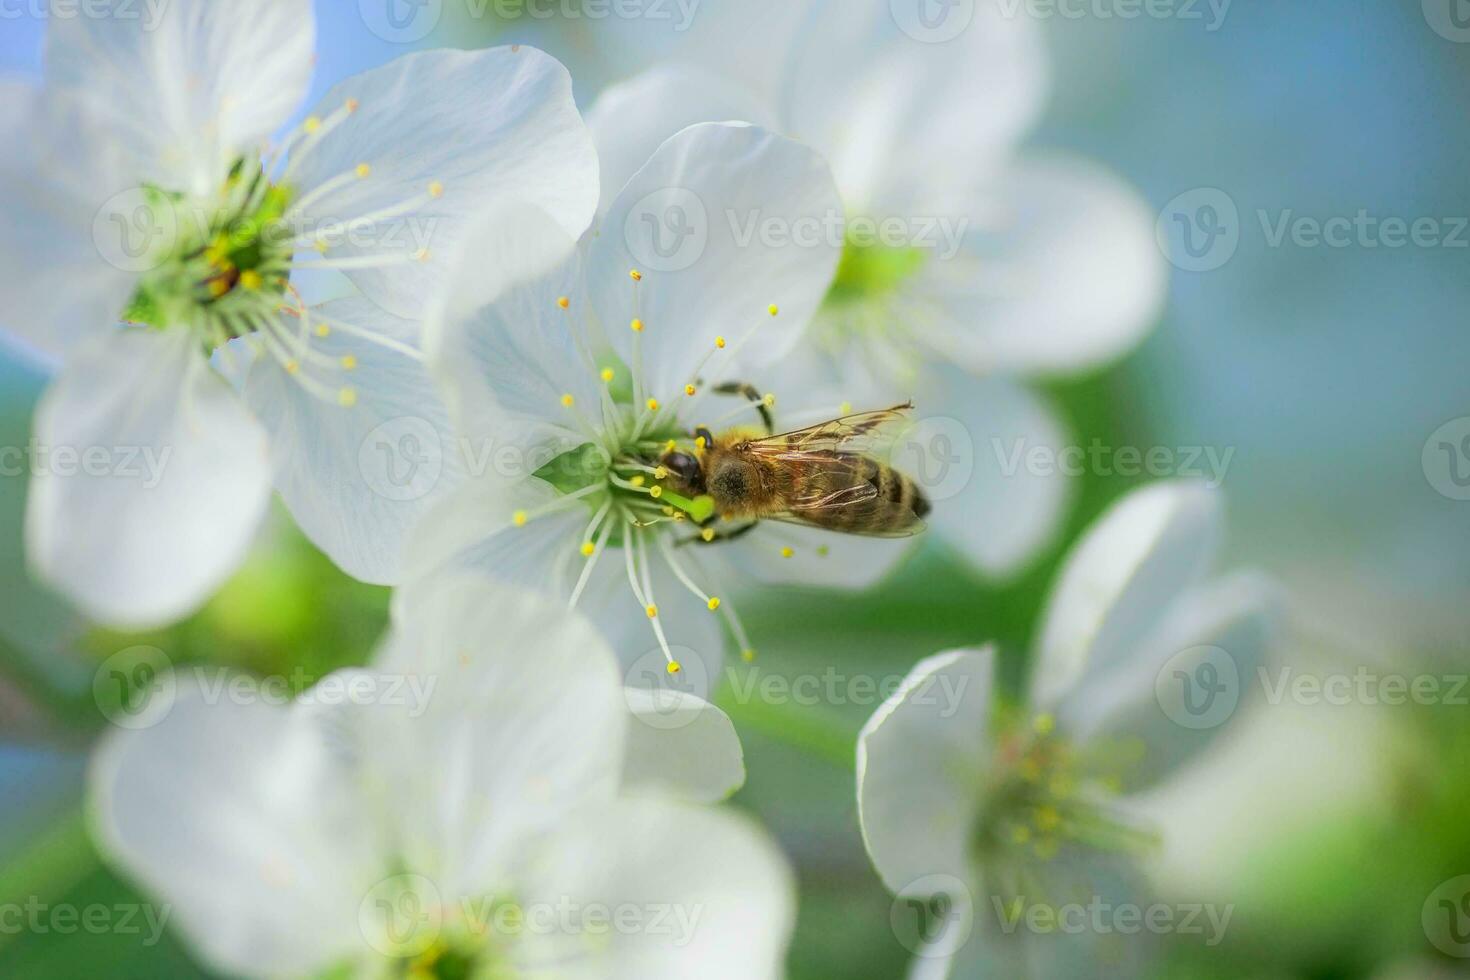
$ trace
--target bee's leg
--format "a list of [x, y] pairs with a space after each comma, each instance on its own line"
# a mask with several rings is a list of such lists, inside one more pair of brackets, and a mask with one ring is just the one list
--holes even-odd
[[678, 542], [678, 546], [690, 544], [712, 544], [735, 540], [747, 534], [757, 526], [758, 521], [751, 521], [727, 531], [718, 530], [706, 525], [700, 536], [685, 539]]
[[725, 395], [739, 395], [743, 396], [756, 405], [768, 435], [773, 435], [775, 431], [772, 415], [761, 392], [748, 382], [730, 381], [717, 385], [712, 389], [715, 393]]

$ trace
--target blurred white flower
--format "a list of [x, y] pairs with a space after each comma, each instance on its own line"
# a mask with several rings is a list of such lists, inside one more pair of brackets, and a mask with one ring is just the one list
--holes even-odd
[[[183, 678], [168, 713], [147, 729], [111, 732], [95, 755], [90, 777], [96, 836], [102, 851], [172, 909], [172, 920], [211, 967], [234, 976], [414, 976], [619, 978], [778, 977], [793, 922], [793, 884], [783, 859], [768, 838], [743, 818], [650, 795], [619, 793], [629, 759], [629, 721], [616, 660], [588, 623], [548, 599], [461, 576], [397, 604], [393, 633], [371, 668], [334, 672], [288, 707], [229, 695]], [[427, 697], [399, 697], [408, 676]]]
[[[680, 492], [669, 466], [695, 464], [704, 425], [713, 433], [756, 425], [774, 407], [791, 428], [844, 415], [835, 400], [794, 416], [785, 402], [717, 391], [721, 384], [758, 380], [749, 370], [785, 358], [824, 295], [839, 249], [743, 242], [724, 222], [712, 222], [688, 255], [659, 259], [660, 230], [643, 221], [649, 198], [696, 201], [710, 214], [757, 209], [792, 222], [838, 206], [828, 168], [812, 151], [791, 140], [745, 124], [701, 124], [664, 142], [610, 204], [604, 230], [580, 250], [560, 226], [531, 207], [491, 213], [465, 246], [442, 309], [426, 321], [426, 347], [458, 430], [485, 467], [424, 520], [411, 544], [410, 575], [466, 564], [501, 578], [551, 590], [596, 618], [630, 666], [656, 645], [670, 674], [680, 673], [689, 652], [701, 659], [689, 689], [706, 694], [720, 662], [722, 616], [749, 657], [753, 651], [722, 583], [737, 575], [778, 582], [859, 586], [877, 580], [902, 552], [894, 541], [842, 535], [790, 523], [714, 523], [711, 497]], [[599, 363], [593, 353], [603, 336], [615, 353]]]
[[[533, 48], [422, 52], [344, 81], [277, 146], [266, 143], [305, 96], [313, 64], [314, 20], [306, 0], [179, 1], [154, 24], [126, 16], [54, 17], [48, 27], [45, 89], [0, 86], [0, 132], [10, 149], [0, 167], [5, 232], [0, 235], [0, 322], [63, 363], [37, 414], [36, 442], [48, 452], [81, 455], [87, 467], [36, 465], [27, 524], [28, 550], [36, 570], [96, 618], [127, 627], [157, 624], [190, 612], [234, 569], [252, 538], [274, 481], [303, 529], [348, 572], [367, 581], [395, 582], [406, 529], [458, 475], [448, 459], [436, 487], [410, 496], [375, 491], [358, 458], [367, 437], [383, 422], [410, 416], [434, 433], [448, 428], [422, 366], [416, 318], [443, 280], [441, 253], [458, 241], [467, 215], [507, 192], [536, 202], [574, 235], [585, 229], [595, 207], [597, 162], [562, 65]], [[315, 269], [346, 274], [361, 295], [313, 307], [297, 287]], [[211, 351], [239, 394], [210, 368]]]
[[866, 402], [916, 397], [921, 415], [957, 420], [971, 435], [977, 468], [963, 492], [931, 520], [981, 568], [997, 576], [1015, 571], [1051, 538], [1067, 499], [1063, 476], [1005, 472], [990, 459], [1001, 446], [1056, 447], [1066, 438], [1044, 399], [1018, 381], [1092, 370], [1132, 348], [1157, 319], [1165, 290], [1164, 262], [1153, 239], [1154, 214], [1134, 192], [1102, 168], [1081, 159], [1020, 149], [1042, 106], [1047, 83], [1044, 54], [1035, 20], [994, 0], [940, 4], [919, 0], [797, 0], [772, 17], [745, 4], [709, 2], [701, 6], [689, 30], [665, 38], [641, 25], [622, 25], [617, 44], [657, 48], [669, 61], [604, 91], [587, 115], [601, 158], [604, 199], [617, 189], [655, 144], [682, 127], [703, 120], [750, 119], [806, 141], [832, 161], [847, 220], [842, 262], [810, 333], [827, 365], [781, 379], [793, 388], [836, 374]]
[[1129, 803], [1128, 795], [1156, 785], [1197, 754], [1228, 721], [1268, 642], [1273, 602], [1271, 586], [1253, 573], [1206, 580], [1219, 535], [1218, 503], [1211, 491], [1177, 482], [1146, 487], [1118, 502], [1078, 543], [1058, 577], [1035, 652], [1026, 705], [998, 713], [992, 706], [993, 649], [963, 650], [933, 656], [917, 665], [896, 694], [868, 722], [859, 739], [857, 789], [861, 828], [870, 857], [888, 888], [901, 896], [923, 898], [928, 890], [945, 891], [962, 913], [919, 954], [913, 975], [930, 977], [1129, 975], [1123, 961], [1137, 954], [1137, 943], [1108, 928], [1036, 930], [1027, 923], [1032, 905], [1118, 906], [1140, 891], [1133, 862], [1158, 839]]

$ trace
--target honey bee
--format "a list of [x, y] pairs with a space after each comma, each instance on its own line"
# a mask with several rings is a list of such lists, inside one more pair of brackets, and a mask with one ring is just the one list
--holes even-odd
[[929, 501], [914, 481], [868, 453], [879, 430], [904, 419], [911, 402], [884, 410], [849, 415], [798, 430], [761, 437], [739, 429], [714, 436], [706, 429], [696, 429], [696, 454], [674, 450], [664, 453], [660, 460], [675, 490], [692, 497], [706, 494], [714, 500], [716, 514], [731, 521], [746, 521], [744, 525], [715, 536], [706, 530], [703, 540], [727, 540], [749, 531], [760, 520], [774, 520], [864, 536], [899, 537], [916, 534], [924, 528], [923, 517], [931, 510]]

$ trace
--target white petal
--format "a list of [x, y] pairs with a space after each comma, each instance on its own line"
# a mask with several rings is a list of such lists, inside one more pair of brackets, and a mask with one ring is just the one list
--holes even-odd
[[813, 588], [827, 587], [859, 590], [872, 587], [884, 578], [900, 563], [914, 543], [912, 538], [879, 538], [845, 534], [787, 523], [763, 521], [751, 532], [732, 542], [716, 545], [714, 557], [722, 558], [737, 569], [741, 579], [749, 578], [762, 583]]
[[[1005, 16], [1003, 6], [988, 2], [954, 3], [940, 7], [914, 3], [872, 3], [857, 11], [841, 0], [827, 0], [808, 18], [806, 34], [791, 57], [794, 68], [785, 85], [789, 128], [829, 157], [845, 200], [853, 211], [884, 216], [926, 197], [945, 196], [972, 183], [978, 172], [1004, 155], [1039, 113], [1045, 89], [1045, 62], [1036, 22], [1028, 16]], [[919, 18], [936, 10], [938, 25], [928, 26]]]
[[1051, 450], [1053, 460], [1069, 440], [1043, 396], [1004, 378], [974, 379], [952, 369], [940, 368], [922, 393], [915, 413], [919, 421], [894, 449], [894, 463], [918, 483], [930, 500], [929, 532], [957, 547], [980, 569], [996, 578], [1014, 575], [1053, 538], [1071, 497], [1068, 479], [1058, 470], [1029, 466], [1026, 455], [1039, 447]]
[[128, 234], [127, 213], [117, 213], [110, 205], [125, 203], [113, 196], [133, 179], [91, 114], [70, 100], [50, 98], [17, 81], [0, 82], [0, 140], [8, 149], [0, 160], [0, 224], [8, 230], [0, 238], [0, 325], [45, 355], [58, 356], [75, 340], [110, 330], [124, 311], [137, 281], [134, 271], [105, 261], [112, 239], [93, 237]]
[[[348, 408], [306, 390], [273, 359], [263, 358], [253, 363], [242, 394], [270, 434], [277, 488], [305, 533], [350, 575], [368, 582], [391, 585], [400, 579], [406, 539], [418, 520], [461, 481], [465, 465], [448, 417], [420, 358], [337, 331], [324, 339], [310, 338], [314, 350], [339, 362], [345, 357], [354, 358], [354, 369], [328, 369], [329, 383], [353, 389], [357, 402]], [[312, 309], [312, 319], [349, 324], [409, 348], [417, 347], [418, 325], [387, 315], [366, 299], [352, 297]]]
[[516, 511], [534, 511], [558, 500], [558, 492], [539, 479], [507, 480], [491, 474], [466, 480], [434, 507], [412, 531], [406, 556], [405, 581], [411, 581], [449, 569], [480, 571], [504, 582], [517, 583], [565, 598], [570, 593], [572, 575], [580, 571], [582, 535], [592, 516], [586, 508], [571, 507], [534, 518], [521, 528], [512, 523]]
[[586, 116], [597, 150], [601, 173], [601, 206], [606, 209], [631, 176], [644, 165], [663, 142], [688, 126], [703, 122], [744, 121], [775, 129], [774, 116], [754, 95], [731, 80], [700, 69], [676, 64], [660, 64], [628, 80], [603, 90]]
[[323, 728], [305, 712], [232, 697], [213, 685], [230, 683], [223, 675], [200, 682], [179, 674], [177, 696], [166, 716], [149, 728], [109, 733], [93, 758], [90, 780], [94, 832], [102, 851], [172, 910], [172, 922], [218, 970], [255, 976], [312, 974], [361, 947], [357, 908], [381, 869], [361, 800], [340, 756], [329, 749]]
[[610, 651], [587, 620], [566, 614], [565, 603], [478, 575], [450, 574], [416, 584], [395, 605], [394, 635], [374, 663], [377, 671], [408, 674], [434, 686], [419, 713], [400, 711], [384, 715], [375, 744], [392, 776], [409, 865], [432, 877], [445, 895], [482, 895], [505, 887], [507, 868], [532, 838], [555, 829], [575, 807], [604, 805], [618, 792], [628, 718], [618, 670]]
[[[595, 149], [572, 100], [570, 77], [559, 62], [534, 48], [519, 46], [475, 51], [440, 50], [411, 54], [336, 85], [323, 100], [317, 114], [324, 117], [355, 98], [360, 107], [317, 145], [299, 152], [293, 180], [302, 195], [367, 163], [371, 176], [352, 182], [309, 206], [308, 226], [348, 222], [416, 200], [423, 202], [404, 216], [374, 222], [362, 232], [371, 242], [344, 241], [327, 253], [330, 259], [382, 254], [394, 264], [348, 273], [369, 298], [397, 316], [415, 317], [446, 280], [448, 258], [459, 245], [471, 221], [493, 204], [513, 198], [545, 210], [573, 240], [589, 225], [597, 203], [598, 179]], [[398, 262], [424, 248], [430, 250], [427, 261]], [[442, 196], [430, 198], [430, 187], [437, 184]]]
[[954, 246], [945, 240], [905, 288], [923, 302], [927, 315], [914, 321], [925, 341], [970, 371], [982, 374], [996, 371], [1056, 374], [1082, 370], [1110, 361], [1131, 349], [1158, 321], [1167, 286], [1166, 266], [1153, 238], [1154, 214], [1132, 189], [1103, 169], [1079, 160], [1042, 157], [1022, 160], [997, 178], [973, 203], [959, 250], [948, 260], [943, 255]]
[[202, 195], [215, 192], [237, 157], [271, 135], [306, 96], [314, 60], [315, 23], [307, 0], [240, 0], [223, 4], [209, 0], [172, 0], [167, 4], [106, 0], [107, 14], [51, 18], [45, 60], [50, 84], [93, 105], [103, 113], [148, 180], [167, 189]]
[[793, 46], [821, 0], [785, 0], [781, 3], [756, 5], [736, 2], [686, 3], [658, 8], [665, 16], [655, 16], [653, 7], [648, 8], [648, 15], [634, 18], [612, 17], [591, 24], [581, 41], [596, 52], [584, 70], [589, 75], [599, 70], [613, 79], [633, 77], [653, 65], [675, 63], [717, 74], [750, 91], [764, 105], [779, 106]]
[[992, 748], [988, 732], [994, 651], [987, 648], [976, 651], [956, 651], [929, 657], [915, 666], [896, 693], [871, 717], [859, 735], [857, 762], [858, 815], [867, 852], [890, 891], [901, 893], [926, 875], [950, 875], [975, 892], [969, 855]]
[[1122, 775], [1127, 791], [1140, 791], [1162, 781], [1209, 746], [1241, 707], [1244, 695], [1263, 664], [1279, 610], [1278, 591], [1261, 575], [1241, 573], [1196, 587], [1175, 601], [1155, 631], [1127, 662], [1073, 690], [1058, 708], [1058, 717], [1077, 738], [1101, 739], [1105, 745], [1136, 741], [1143, 749], [1142, 758]]
[[[425, 327], [425, 344], [430, 366], [444, 386], [444, 395], [457, 429], [478, 448], [527, 452], [550, 445], [553, 455], [586, 441], [586, 429], [578, 417], [601, 418], [601, 382], [574, 338], [590, 314], [582, 283], [581, 262], [572, 238], [544, 212], [521, 203], [494, 209], [476, 221], [453, 264], [443, 300], [430, 311]], [[544, 453], [536, 465], [523, 467], [525, 476], [552, 458]], [[565, 395], [572, 396], [573, 406], [563, 405]], [[564, 296], [569, 304], [564, 311], [558, 303]]]
[[744, 784], [745, 776], [742, 747], [731, 720], [722, 710], [693, 694], [667, 688], [624, 687], [624, 695], [632, 715], [623, 772], [623, 792], [660, 793], [699, 803], [716, 803], [728, 798]]
[[[547, 934], [542, 960], [556, 953], [557, 975], [572, 980], [680, 980], [694, 975], [706, 980], [773, 980], [784, 975], [784, 959], [794, 920], [794, 884], [786, 862], [767, 835], [743, 817], [717, 809], [690, 807], [649, 799], [631, 799], [587, 816], [580, 824], [563, 827], [541, 861], [528, 870], [525, 904], [529, 918], [540, 908], [554, 909], [570, 903], [574, 910], [605, 910], [632, 927], [609, 927], [605, 911], [599, 934]], [[566, 951], [587, 950], [574, 960]], [[591, 919], [586, 932], [599, 928]]]
[[1069, 555], [1052, 590], [1032, 669], [1032, 703], [1039, 707], [1053, 706], [1087, 676], [1100, 676], [1126, 662], [1168, 612], [1172, 602], [1201, 579], [1214, 553], [1220, 533], [1220, 509], [1217, 497], [1201, 485], [1184, 481], [1150, 484], [1118, 501], [1093, 525]]
[[178, 328], [162, 334], [143, 330], [118, 330], [79, 349], [44, 396], [37, 414], [36, 441], [51, 452], [50, 463], [35, 470], [27, 516], [27, 548], [37, 572], [72, 598], [88, 614], [111, 625], [140, 628], [166, 622], [189, 613], [219, 586], [244, 556], [269, 499], [270, 474], [265, 433], [224, 382], [209, 369], [192, 333]]
[[[648, 688], [650, 681], [663, 677], [667, 661], [648, 616], [629, 584], [624, 551], [610, 548], [598, 564], [578, 607], [597, 623], [625, 668], [625, 684]], [[682, 664], [678, 688], [709, 701], [713, 698], [722, 665], [725, 642], [721, 614], [708, 609], [706, 602], [688, 591], [675, 576], [654, 547], [650, 556], [650, 579], [661, 625], [674, 657]], [[731, 584], [712, 577], [696, 558], [681, 553], [676, 556], [692, 579], [708, 594], [718, 595]]]
[[[802, 327], [815, 312], [833, 276], [841, 247], [842, 208], [825, 162], [809, 148], [756, 127], [728, 123], [706, 124], [688, 127], [664, 143], [615, 199], [592, 246], [588, 275], [590, 295], [615, 348], [630, 365], [641, 358], [650, 395], [674, 404], [718, 335], [727, 338], [731, 356], [757, 328], [760, 336], [740, 352], [743, 366], [775, 362], [799, 340]], [[703, 371], [707, 382], [727, 378], [732, 362], [717, 355]], [[635, 316], [646, 325], [641, 334], [628, 329]], [[636, 267], [644, 279], [635, 283], [628, 273]], [[775, 318], [767, 311], [773, 304], [780, 312]]]

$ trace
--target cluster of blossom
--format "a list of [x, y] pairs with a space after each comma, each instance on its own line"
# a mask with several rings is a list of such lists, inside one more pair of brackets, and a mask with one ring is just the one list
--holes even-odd
[[[98, 473], [34, 472], [25, 531], [32, 569], [99, 622], [154, 627], [195, 611], [240, 564], [276, 491], [303, 532], [352, 577], [396, 587], [390, 631], [367, 673], [434, 678], [427, 705], [303, 697], [292, 705], [210, 699], [183, 677], [166, 718], [105, 739], [91, 770], [97, 838], [107, 856], [175, 909], [174, 924], [208, 963], [233, 975], [779, 977], [795, 914], [787, 862], [752, 822], [715, 806], [745, 780], [739, 737], [709, 695], [630, 681], [647, 650], [667, 675], [717, 676], [727, 637], [755, 656], [735, 603], [744, 581], [864, 588], [890, 573], [910, 544], [764, 520], [727, 539], [700, 500], [679, 494], [661, 458], [705, 449], [705, 429], [775, 418], [788, 428], [921, 396], [918, 417], [989, 437], [1062, 445], [1062, 428], [1027, 378], [1093, 367], [1127, 350], [1155, 319], [1164, 283], [1146, 209], [1111, 177], [1086, 163], [1019, 152], [1045, 86], [1035, 27], [980, 6], [964, 32], [935, 44], [908, 31], [886, 4], [791, 3], [763, 43], [785, 66], [760, 78], [717, 71], [697, 44], [602, 93], [582, 119], [564, 66], [530, 46], [416, 52], [340, 83], [281, 139], [310, 82], [315, 39], [308, 0], [175, 0], [155, 24], [99, 16], [51, 22], [43, 86], [0, 88], [3, 322], [57, 366], [34, 423], [41, 445], [156, 447], [170, 461], [149, 484]], [[1170, 483], [1135, 492], [1074, 547], [1041, 630], [1026, 709], [995, 709], [989, 647], [925, 659], [868, 723], [857, 746], [859, 816], [872, 863], [895, 894], [1029, 895], [1062, 902], [1127, 861], [1149, 837], [1124, 804], [1206, 742], [1212, 729], [1156, 731], [1155, 675], [1182, 650], [1223, 646], [1244, 663], [1264, 645], [1268, 590], [1252, 578], [1206, 582], [1218, 503], [1200, 488]], [[987, 574], [1013, 573], [1051, 539], [1067, 499], [1062, 482], [988, 470], [972, 457], [965, 477], [936, 496], [930, 527]], [[1082, 975], [1066, 964], [1098, 962], [1085, 938], [963, 930], [928, 936], [915, 975]], [[446, 455], [424, 493], [384, 494], [361, 463], [373, 432], [410, 418], [447, 446], [468, 440], [551, 461], [531, 474], [479, 473]], [[921, 694], [946, 675], [968, 686], [947, 712]], [[836, 216], [884, 235], [797, 235]], [[711, 10], [709, 34], [753, 11]]]

